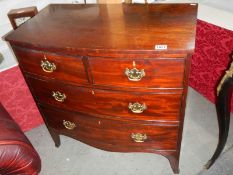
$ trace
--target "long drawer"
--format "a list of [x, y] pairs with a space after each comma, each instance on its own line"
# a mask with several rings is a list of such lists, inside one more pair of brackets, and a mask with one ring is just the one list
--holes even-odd
[[45, 118], [48, 125], [53, 128], [57, 130], [61, 133], [75, 138], [88, 143], [89, 144], [95, 144], [99, 142], [102, 144], [111, 145], [117, 149], [128, 150], [132, 152], [135, 151], [143, 151], [143, 149], [160, 150], [175, 150], [177, 145], [178, 129], [178, 125], [160, 125], [141, 123], [124, 122], [113, 120], [103, 119], [91, 116], [86, 115], [82, 115], [75, 113], [70, 113], [66, 111], [56, 110], [41, 106], [41, 110]]
[[26, 76], [31, 89], [35, 97], [39, 102], [57, 107], [59, 108], [73, 110], [85, 112], [90, 110], [90, 106], [94, 105], [95, 102], [94, 99], [91, 89], [82, 87], [65, 84], [57, 81], [54, 81], [50, 79], [41, 79], [35, 78], [31, 76]]
[[36, 51], [23, 49], [15, 48], [13, 48], [14, 52], [17, 57], [21, 67], [22, 67], [24, 71], [29, 73], [47, 77], [63, 81], [71, 82], [77, 84], [87, 84], [88, 82], [84, 66], [81, 57], [61, 56], [59, 55]]
[[54, 106], [60, 108], [68, 110], [73, 110], [78, 112], [82, 112], [107, 116], [112, 116], [120, 118], [135, 120], [146, 120], [175, 121], [179, 120], [180, 107], [181, 99], [181, 91], [174, 93], [167, 94], [140, 92], [132, 92], [116, 91], [92, 89], [70, 85], [65, 84], [55, 81], [48, 80], [44, 79], [43, 80], [35, 78], [29, 76], [27, 79], [37, 99], [42, 103]]
[[183, 87], [183, 81], [185, 61], [183, 58], [168, 58], [146, 59], [122, 59], [100, 58], [89, 58], [89, 63], [91, 71], [93, 78], [93, 83], [97, 85], [116, 86], [136, 87], [155, 88], [179, 88]]
[[95, 95], [96, 105], [93, 109], [94, 112], [99, 114], [106, 115], [115, 116], [129, 119], [138, 120], [150, 120], [171, 121], [178, 121], [180, 112], [181, 102], [181, 91], [176, 91], [173, 93], [159, 93], [137, 92], [111, 91], [102, 90], [94, 90]]

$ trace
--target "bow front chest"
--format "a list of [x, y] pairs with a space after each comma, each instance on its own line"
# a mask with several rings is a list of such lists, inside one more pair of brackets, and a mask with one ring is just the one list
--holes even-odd
[[52, 4], [43, 9], [34, 17], [7, 35], [5, 39], [9, 42], [17, 58], [22, 72], [46, 124], [56, 146], [60, 145], [59, 134], [72, 137], [82, 142], [100, 149], [118, 152], [147, 152], [160, 154], [168, 158], [175, 173], [179, 171], [178, 167], [186, 100], [190, 58], [194, 50], [197, 4], [132, 4], [90, 5]]

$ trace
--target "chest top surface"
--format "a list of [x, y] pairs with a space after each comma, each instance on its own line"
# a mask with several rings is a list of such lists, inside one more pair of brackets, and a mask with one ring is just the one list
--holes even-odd
[[13, 44], [35, 48], [54, 48], [66, 50], [94, 50], [99, 51], [104, 50], [123, 51], [152, 51], [156, 52], [155, 45], [167, 45], [167, 51], [174, 52], [192, 52], [195, 44], [195, 35], [197, 8], [197, 4], [110, 4], [104, 4], [100, 5], [96, 4], [85, 5], [63, 4], [51, 4], [45, 8], [37, 15], [6, 36], [5, 39]]

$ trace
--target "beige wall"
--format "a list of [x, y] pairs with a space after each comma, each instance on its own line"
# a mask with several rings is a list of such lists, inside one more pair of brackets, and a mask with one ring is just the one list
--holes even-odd
[[[107, 3], [111, 4], [112, 3], [120, 3], [124, 2], [127, 3], [131, 3], [135, 1], [131, 0], [97, 0], [97, 3], [103, 4]], [[143, 3], [143, 2], [147, 3], [147, 0], [140, 0], [139, 2]]]
[[124, 2], [128, 3], [132, 3], [132, 0], [97, 0], [97, 3], [103, 4], [108, 3], [108, 4], [115, 3], [120, 3]]
[[112, 3], [122, 3], [122, 0], [97, 0], [97, 3], [103, 4], [107, 3], [111, 4]]

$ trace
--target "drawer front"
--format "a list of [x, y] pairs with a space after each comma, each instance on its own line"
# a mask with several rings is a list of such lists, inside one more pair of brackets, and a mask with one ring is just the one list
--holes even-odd
[[124, 119], [137, 120], [149, 120], [172, 121], [177, 121], [179, 117], [181, 98], [181, 93], [165, 94], [146, 93], [128, 92], [115, 91], [97, 90], [93, 90], [86, 88], [64, 84], [58, 82], [47, 80], [41, 80], [30, 77], [26, 77], [35, 95], [40, 102], [46, 104], [56, 107], [74, 111], [87, 113], [96, 114], [107, 116], [111, 116]]
[[75, 86], [64, 84], [59, 82], [46, 79], [40, 79], [34, 78], [30, 76], [27, 76], [27, 80], [29, 83], [34, 95], [37, 99], [39, 102], [50, 105], [60, 108], [68, 109], [69, 110], [84, 111], [84, 112], [89, 110], [89, 106], [93, 106], [94, 100], [92, 101], [93, 97], [90, 89], [82, 87]]
[[178, 133], [178, 126], [161, 126], [149, 124], [141, 123], [134, 123], [124, 122], [98, 118], [90, 116], [85, 116], [58, 110], [52, 110], [48, 108], [41, 107], [43, 113], [49, 126], [57, 130], [61, 133], [75, 138], [79, 140], [88, 142], [88, 144], [92, 145], [91, 142], [100, 142], [113, 145], [117, 149], [121, 146], [123, 150], [126, 146], [130, 151], [138, 150], [137, 149], [141, 151], [146, 148], [150, 149], [161, 150], [172, 150], [176, 149]]
[[81, 57], [77, 57], [61, 56], [53, 54], [45, 53], [36, 51], [19, 49], [18, 48], [14, 48], [14, 52], [21, 66], [25, 72], [29, 72], [29, 73], [56, 79], [58, 80], [67, 81], [79, 84], [87, 84], [88, 82], [83, 63]]
[[181, 91], [175, 91], [176, 93], [167, 94], [151, 93], [128, 92], [118, 91], [95, 90], [94, 92], [96, 103], [93, 109], [94, 113], [105, 115], [120, 117], [127, 119], [138, 120], [148, 120], [175, 121], [179, 120], [179, 117], [181, 105]]
[[138, 87], [171, 88], [178, 88], [183, 87], [184, 65], [185, 59], [180, 58], [174, 59], [147, 59], [143, 60], [121, 59], [94, 58], [93, 58], [90, 58], [89, 60], [93, 78], [94, 84], [99, 85], [113, 86], [117, 86]]

